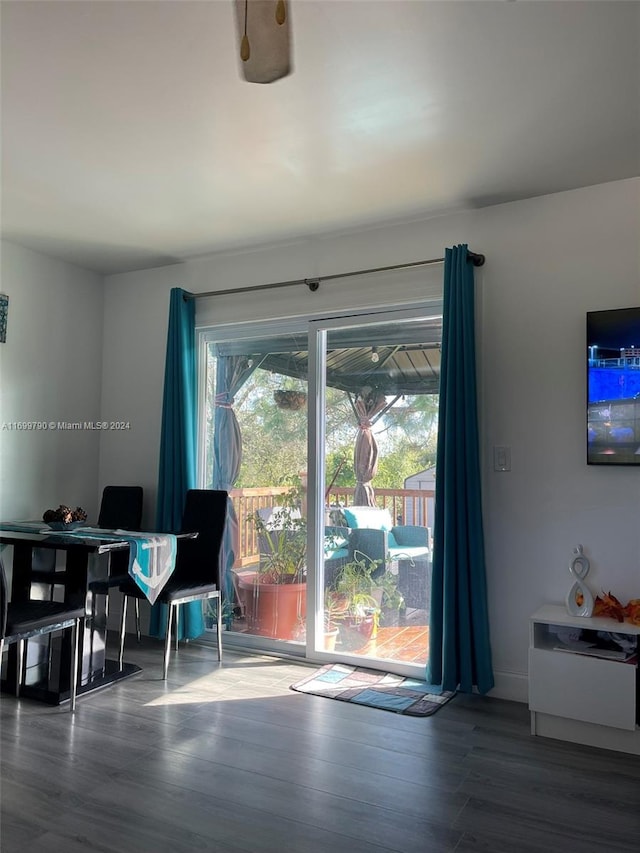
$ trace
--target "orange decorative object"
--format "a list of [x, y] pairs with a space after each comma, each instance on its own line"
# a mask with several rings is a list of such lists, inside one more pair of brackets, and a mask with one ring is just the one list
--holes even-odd
[[631, 599], [624, 608], [625, 619], [635, 625], [640, 626], [640, 599]]
[[595, 602], [592, 616], [601, 616], [614, 619], [619, 622], [623, 622], [625, 617], [625, 609], [621, 603], [611, 592], [603, 593], [603, 597], [597, 596]]

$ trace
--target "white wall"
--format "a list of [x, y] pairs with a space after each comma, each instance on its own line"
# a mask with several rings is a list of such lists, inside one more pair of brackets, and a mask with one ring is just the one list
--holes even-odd
[[0, 519], [40, 518], [44, 510], [64, 503], [83, 506], [94, 520], [98, 502], [98, 465], [99, 435], [98, 431], [48, 429], [21, 431], [7, 427], [13, 422], [82, 422], [99, 420], [102, 368], [103, 284], [100, 276], [10, 243], [2, 242], [0, 290], [10, 295], [7, 342], [0, 345]]
[[[479, 308], [481, 437], [483, 460], [486, 549], [493, 656], [498, 695], [526, 700], [528, 617], [541, 603], [562, 601], [569, 584], [568, 566], [574, 545], [582, 542], [593, 566], [589, 580], [594, 590], [610, 589], [621, 598], [640, 597], [640, 470], [585, 466], [585, 311], [640, 304], [640, 180], [635, 179], [442, 217], [191, 260], [178, 266], [109, 277], [106, 281], [102, 416], [131, 420], [132, 428], [127, 435], [106, 434], [101, 439], [100, 482], [138, 482], [145, 486], [149, 519], [153, 518], [169, 289], [176, 285], [197, 292], [308, 277], [441, 256], [445, 247], [462, 241], [487, 255], [487, 265], [476, 272]], [[437, 273], [430, 269], [419, 275], [401, 275], [391, 287], [385, 278], [350, 279], [323, 285], [318, 295], [301, 288], [199, 301], [198, 321], [235, 322], [374, 304], [389, 295], [411, 302]], [[512, 447], [512, 471], [499, 474], [492, 471], [492, 448], [495, 443]]]
[[170, 288], [182, 285], [182, 267], [169, 266], [157, 269], [106, 278], [104, 317], [104, 352], [102, 390], [102, 419], [128, 422], [131, 426], [127, 430], [107, 432], [101, 436], [100, 459], [100, 487], [108, 484], [139, 485], [144, 488], [143, 529], [154, 530], [159, 456], [160, 430]]
[[[582, 543], [592, 564], [588, 582], [594, 591], [611, 590], [622, 600], [640, 596], [640, 469], [587, 466], [585, 460], [586, 379], [585, 374], [585, 311], [640, 305], [640, 180], [634, 179], [481, 210], [476, 240], [490, 259], [482, 277], [482, 420], [484, 463], [484, 511], [494, 666], [500, 675], [527, 671], [525, 617], [543, 603], [563, 601], [571, 580], [567, 569], [575, 544]], [[511, 473], [492, 472], [492, 445], [509, 445], [513, 454]]]

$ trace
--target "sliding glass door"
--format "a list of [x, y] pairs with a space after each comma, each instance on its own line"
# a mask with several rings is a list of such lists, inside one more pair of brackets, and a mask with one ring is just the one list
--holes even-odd
[[380, 665], [410, 674], [421, 672], [427, 657], [441, 330], [441, 313], [404, 310], [271, 327], [267, 324], [235, 329], [233, 337], [212, 332], [204, 336], [203, 485], [230, 490], [235, 514], [227, 538], [225, 623], [227, 640], [268, 650], [282, 649], [318, 660], [334, 659]]
[[316, 535], [314, 541], [313, 628], [307, 648], [308, 655], [385, 666], [411, 673], [424, 667], [427, 655], [432, 555], [432, 539], [441, 331], [441, 317], [418, 316], [412, 311], [313, 322], [310, 337], [310, 379], [316, 388], [311, 408], [310, 448], [316, 448], [309, 488]]
[[223, 547], [225, 629], [249, 642], [270, 648], [279, 644], [292, 644], [301, 647], [306, 638], [307, 542], [306, 478], [307, 466], [307, 328], [299, 334], [294, 331], [274, 333], [260, 327], [236, 330], [232, 340], [213, 335], [204, 344], [205, 381], [203, 479], [205, 487], [227, 489], [234, 505]]

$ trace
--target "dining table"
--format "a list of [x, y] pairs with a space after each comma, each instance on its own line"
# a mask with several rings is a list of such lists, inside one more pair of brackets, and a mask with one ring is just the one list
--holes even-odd
[[[12, 601], [23, 602], [39, 595], [34, 589], [33, 572], [43, 566], [53, 570], [52, 581], [58, 571], [63, 573], [64, 602], [74, 606], [84, 606], [85, 616], [79, 634], [78, 695], [100, 689], [142, 671], [138, 665], [107, 658], [107, 596], [92, 592], [92, 586], [109, 578], [111, 557], [115, 552], [127, 549], [129, 553], [129, 574], [145, 593], [150, 603], [154, 602], [175, 568], [178, 540], [197, 537], [197, 533], [169, 534], [82, 527], [71, 530], [51, 530], [44, 522], [24, 521], [0, 522], [0, 550], [12, 549], [11, 565], [4, 559]], [[41, 637], [27, 641], [26, 662], [21, 695], [56, 705], [70, 698], [69, 670], [71, 649], [71, 632], [67, 629], [55, 638]], [[17, 662], [16, 645], [8, 647], [5, 670], [0, 680], [0, 691], [15, 693]]]

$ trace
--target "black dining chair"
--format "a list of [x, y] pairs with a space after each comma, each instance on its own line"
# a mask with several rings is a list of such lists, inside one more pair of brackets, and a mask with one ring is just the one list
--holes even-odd
[[[104, 488], [101, 500], [97, 526], [106, 530], [113, 529], [139, 530], [142, 521], [143, 503], [143, 489], [139, 486], [117, 486], [109, 485]], [[115, 551], [110, 555], [109, 566], [109, 577], [90, 583], [89, 588], [92, 593], [91, 616], [95, 617], [95, 595], [107, 595], [107, 604], [105, 608], [105, 619], [108, 612], [108, 597], [110, 590], [118, 587], [128, 576], [128, 550]], [[49, 549], [38, 549], [38, 561], [31, 569], [31, 583], [50, 585], [50, 601], [54, 598], [55, 586], [65, 586], [67, 582], [67, 573], [63, 570], [56, 571], [55, 560], [56, 551]], [[136, 606], [136, 626], [138, 641], [140, 641], [140, 627], [139, 610]]]
[[[107, 530], [116, 529], [139, 530], [142, 522], [144, 488], [136, 486], [106, 485], [103, 490], [98, 517], [97, 527]], [[115, 589], [128, 578], [129, 550], [115, 550], [109, 556], [109, 574], [107, 578], [89, 582], [88, 588], [91, 593], [91, 624], [95, 624], [96, 610], [96, 596], [101, 595], [105, 596], [104, 618], [105, 622], [105, 644], [109, 607], [109, 597], [111, 590]], [[65, 570], [56, 571], [55, 560], [56, 552], [52, 550], [37, 549], [39, 566], [33, 565], [31, 573], [31, 583], [50, 584], [50, 601], [54, 600], [55, 586], [65, 587], [67, 582], [67, 574]], [[137, 600], [135, 606], [136, 631], [137, 641], [141, 640], [139, 605]], [[45, 567], [41, 568], [43, 560], [47, 561]]]
[[[143, 505], [143, 488], [139, 486], [111, 486], [104, 487], [97, 526], [106, 530], [120, 529], [139, 532], [142, 521]], [[108, 578], [93, 581], [88, 585], [92, 595], [92, 619], [95, 614], [95, 595], [106, 595], [105, 619], [108, 615], [108, 599], [110, 591], [117, 588], [129, 578], [129, 550], [113, 551], [110, 556]], [[135, 606], [136, 628], [137, 641], [141, 640], [139, 605], [137, 600]]]
[[[218, 661], [222, 660], [221, 547], [227, 512], [227, 492], [222, 490], [188, 490], [186, 497], [181, 528], [181, 533], [198, 533], [197, 539], [178, 539], [175, 570], [155, 602], [167, 605], [166, 633], [163, 666], [163, 680], [167, 680], [172, 628], [175, 610], [175, 634], [177, 651], [179, 631], [179, 605], [195, 601], [216, 600], [217, 638]], [[118, 587], [123, 594], [123, 602], [120, 631], [119, 666], [123, 666], [127, 602], [130, 597], [136, 600], [145, 599], [144, 593], [131, 578], [127, 577], [126, 581]]]
[[73, 607], [62, 602], [39, 601], [28, 600], [23, 602], [14, 603], [8, 601], [8, 590], [4, 566], [0, 558], [0, 661], [6, 644], [18, 643], [15, 696], [19, 697], [25, 667], [24, 652], [25, 640], [69, 628], [72, 629], [72, 648], [70, 678], [70, 710], [75, 712], [77, 687], [78, 659], [78, 637], [80, 621], [84, 619], [85, 613], [84, 607]]

